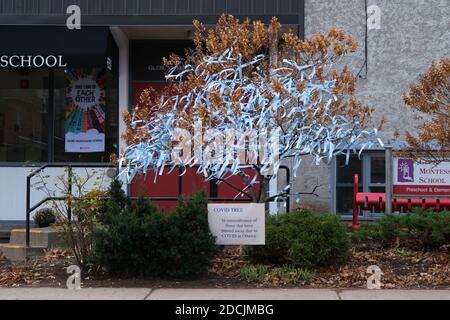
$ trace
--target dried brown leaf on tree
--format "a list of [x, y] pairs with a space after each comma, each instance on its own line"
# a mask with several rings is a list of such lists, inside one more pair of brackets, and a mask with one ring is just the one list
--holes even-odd
[[[302, 40], [292, 31], [285, 32], [278, 20], [274, 18], [267, 25], [260, 21], [240, 20], [233, 16], [224, 14], [219, 19], [216, 25], [207, 27], [198, 21], [194, 21], [194, 48], [182, 56], [171, 55], [163, 61], [168, 70], [167, 77], [170, 81], [165, 92], [157, 93], [150, 89], [144, 92], [131, 113], [125, 113], [124, 118], [127, 128], [124, 137], [129, 146], [122, 158], [126, 160], [132, 175], [141, 169], [171, 164], [171, 152], [179, 140], [166, 138], [174, 131], [172, 126], [186, 130], [193, 136], [197, 122], [202, 124], [202, 130], [217, 129], [222, 132], [232, 123], [232, 128], [243, 131], [257, 129], [257, 135], [278, 130], [285, 135], [280, 139], [288, 145], [279, 153], [281, 158], [293, 158], [295, 163], [299, 163], [299, 158], [309, 153], [319, 160], [334, 153], [340, 153], [342, 146], [348, 146], [358, 140], [372, 140], [377, 131], [368, 128], [372, 109], [359, 101], [356, 95], [356, 76], [345, 66], [334, 67], [341, 58], [356, 51], [358, 45], [352, 36], [340, 29], [333, 28], [327, 33], [317, 33]], [[256, 172], [257, 182], [248, 177], [244, 194], [256, 202], [269, 202], [268, 182], [272, 176], [262, 174], [261, 169], [269, 165], [263, 162], [266, 157], [259, 157], [252, 165]], [[217, 160], [202, 172], [217, 172], [216, 179], [223, 180], [223, 170], [217, 170], [221, 163]], [[196, 139], [201, 148], [208, 147], [209, 139]], [[133, 150], [143, 151], [141, 156], [131, 159], [137, 155]], [[248, 119], [245, 124], [235, 119]], [[167, 130], [168, 134], [160, 136], [158, 134]], [[191, 161], [192, 157], [186, 157], [186, 162]], [[256, 120], [262, 114], [263, 120]], [[162, 161], [153, 161], [158, 157]], [[259, 183], [259, 189], [253, 186]], [[284, 193], [276, 197], [285, 197]]]
[[406, 105], [416, 113], [418, 122], [416, 129], [417, 133], [405, 132], [405, 139], [408, 147], [400, 153], [422, 162], [432, 162], [436, 163], [450, 160], [450, 58], [443, 57], [439, 62], [432, 62], [426, 72], [419, 77], [417, 83], [411, 84], [403, 99]]

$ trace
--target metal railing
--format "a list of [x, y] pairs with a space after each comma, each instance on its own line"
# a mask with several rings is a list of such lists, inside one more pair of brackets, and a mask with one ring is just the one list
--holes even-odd
[[[40, 173], [47, 168], [67, 168], [68, 176], [68, 193], [71, 198], [72, 192], [72, 188], [73, 168], [114, 168], [115, 166], [111, 164], [88, 164], [72, 163], [68, 164], [66, 163], [62, 164], [54, 163], [49, 163], [43, 165], [32, 172], [27, 176], [26, 185], [26, 244], [28, 248], [30, 245], [30, 217], [32, 212], [41, 206], [45, 203], [49, 201], [56, 200], [63, 201], [67, 200], [67, 196], [59, 197], [47, 197], [43, 199], [31, 207], [31, 179], [35, 176]], [[67, 217], [70, 222], [71, 219], [71, 202], [69, 201], [67, 205]]]
[[[74, 163], [66, 164], [50, 163], [42, 166], [32, 172], [27, 176], [26, 185], [26, 246], [30, 247], [30, 218], [32, 212], [44, 204], [49, 201], [64, 201], [68, 199], [68, 196], [56, 197], [47, 197], [32, 206], [30, 205], [31, 199], [31, 179], [38, 174], [47, 168], [67, 168], [68, 176], [68, 194], [70, 199], [67, 204], [67, 218], [70, 223], [72, 218], [71, 205], [71, 200], [77, 201], [79, 199], [72, 197], [73, 168], [117, 168], [111, 164], [84, 164]], [[279, 168], [286, 171], [286, 185], [289, 185], [289, 188], [286, 189], [287, 196], [281, 199], [275, 201], [278, 202], [286, 202], [286, 211], [290, 213], [290, 168], [283, 165]], [[151, 201], [177, 201], [183, 192], [182, 187], [183, 176], [179, 173], [178, 178], [178, 193], [177, 197], [144, 197]], [[249, 197], [241, 198], [226, 198], [214, 196], [212, 197], [208, 197], [208, 201], [215, 202], [223, 201], [228, 202], [250, 202], [253, 200]], [[211, 186], [217, 184], [213, 181], [211, 181]], [[132, 199], [136, 201], [137, 197], [130, 197]], [[215, 192], [210, 192], [210, 194], [217, 193]], [[273, 200], [268, 202], [276, 202]], [[179, 172], [181, 174], [181, 167]]]
[[387, 201], [391, 201], [391, 206], [392, 212], [397, 212], [400, 214], [406, 212], [411, 212], [412, 208], [432, 209], [436, 211], [441, 211], [446, 209], [450, 209], [450, 199], [441, 199], [437, 197], [433, 198], [416, 195], [406, 196], [396, 195], [389, 200], [385, 193], [369, 192], [360, 192], [358, 182], [359, 178], [358, 174], [354, 174], [353, 198], [352, 223], [350, 226], [351, 229], [357, 229], [361, 226], [358, 222], [359, 217], [364, 211], [377, 212], [385, 212], [387, 205]]

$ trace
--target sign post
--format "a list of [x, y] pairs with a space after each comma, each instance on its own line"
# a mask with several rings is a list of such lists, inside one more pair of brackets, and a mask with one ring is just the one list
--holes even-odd
[[216, 237], [216, 244], [221, 245], [265, 245], [265, 205], [261, 203], [213, 203], [208, 205], [208, 221], [211, 233]]

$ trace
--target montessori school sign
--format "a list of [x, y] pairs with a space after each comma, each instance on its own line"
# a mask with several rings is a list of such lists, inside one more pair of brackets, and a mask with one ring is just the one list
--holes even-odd
[[401, 158], [393, 158], [393, 193], [397, 195], [411, 195], [450, 196], [450, 162], [444, 162], [437, 164], [433, 164], [417, 163], [411, 159]]

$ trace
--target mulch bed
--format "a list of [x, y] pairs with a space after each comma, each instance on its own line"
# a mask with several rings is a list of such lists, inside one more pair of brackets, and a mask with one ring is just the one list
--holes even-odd
[[450, 288], [450, 253], [445, 247], [442, 250], [430, 252], [416, 251], [401, 249], [391, 249], [353, 250], [349, 263], [337, 270], [318, 270], [315, 278], [312, 284], [315, 287], [350, 287], [367, 288], [367, 275], [366, 270], [369, 265], [378, 265], [383, 273], [381, 280], [381, 287], [385, 289], [404, 288], [416, 289], [423, 288], [428, 288], [439, 289]]
[[[325, 268], [317, 270], [314, 278], [310, 284], [301, 287], [318, 288], [367, 288], [367, 267], [371, 265], [378, 265], [383, 273], [381, 280], [382, 288], [388, 289], [401, 288], [429, 288], [439, 289], [450, 288], [450, 248], [441, 248], [440, 250], [427, 252], [403, 249], [382, 249], [378, 248], [366, 249], [353, 249], [349, 262], [344, 266], [337, 268]], [[240, 277], [240, 269], [249, 264], [240, 256], [238, 248], [226, 248], [215, 260], [207, 277], [193, 281], [155, 280], [147, 279], [126, 279], [112, 278], [105, 274], [83, 276], [82, 287], [143, 287], [230, 288], [290, 287], [290, 285], [267, 283], [257, 284], [244, 282]], [[45, 257], [36, 258], [25, 263], [13, 264], [0, 257], [0, 287], [65, 287], [67, 278], [66, 267], [74, 263], [74, 259], [67, 251], [59, 250], [50, 250]]]

